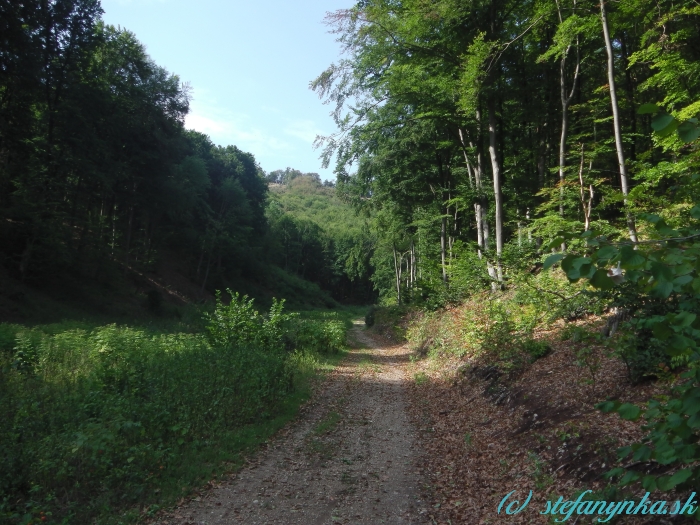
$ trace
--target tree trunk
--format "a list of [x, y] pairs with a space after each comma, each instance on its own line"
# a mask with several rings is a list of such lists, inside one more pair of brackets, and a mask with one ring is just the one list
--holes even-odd
[[488, 106], [489, 132], [489, 151], [492, 169], [495, 206], [496, 251], [497, 259], [497, 279], [502, 281], [502, 272], [500, 263], [503, 247], [503, 209], [501, 183], [501, 166], [498, 158], [496, 126], [495, 103], [493, 95], [490, 95]]
[[399, 266], [399, 262], [397, 258], [397, 253], [395, 245], [392, 244], [393, 253], [394, 261], [395, 275], [395, 279], [397, 294], [397, 303], [400, 307], [401, 303], [401, 291], [400, 280], [401, 274]]
[[614, 57], [608, 25], [604, 0], [600, 1], [602, 27], [608, 59], [608, 74], [610, 97], [613, 115], [615, 140], [620, 174], [621, 188], [624, 198], [624, 204], [629, 235], [630, 239], [635, 243], [637, 242], [637, 235], [634, 219], [628, 209], [628, 203], [627, 198], [629, 191], [629, 186], [624, 154], [621, 132], [621, 126], [619, 112], [619, 107], [616, 95], [614, 73]]
[[441, 250], [442, 278], [444, 283], [448, 282], [447, 281], [446, 260], [446, 218], [444, 214], [441, 220], [441, 232], [440, 236]]
[[132, 232], [134, 207], [133, 204], [130, 208], [129, 212], [127, 228], [125, 244], [124, 272], [126, 276], [129, 266], [129, 261], [131, 236]]
[[488, 201], [485, 197], [483, 189], [483, 155], [481, 145], [481, 112], [478, 108], [475, 115], [478, 127], [478, 131], [475, 143], [470, 142], [470, 146], [475, 150], [476, 160], [476, 164], [473, 169], [475, 182], [475, 187], [477, 194], [477, 200], [474, 205], [477, 229], [478, 254], [481, 259], [483, 252], [488, 250], [489, 229], [488, 222]]
[[[584, 156], [584, 145], [581, 143], [581, 156], [579, 170], [580, 197], [584, 219], [585, 232], [590, 229], [590, 220], [592, 207], [592, 203], [594, 198], [594, 190], [592, 185], [589, 185], [589, 194], [588, 203], [586, 203], [585, 193], [585, 188], [583, 176]], [[592, 168], [592, 162], [589, 170]]]
[[414, 240], [412, 238], [411, 244], [412, 278], [412, 284], [415, 284], [417, 280], [417, 260]]
[[[566, 81], [566, 60], [571, 46], [568, 46], [563, 55], [560, 62], [560, 94], [562, 110], [562, 116], [559, 155], [560, 212], [560, 216], [564, 217], [565, 177], [566, 151], [566, 145], [569, 121], [568, 116], [568, 108], [575, 94], [580, 70], [580, 56], [577, 40], [576, 49], [576, 64], [570, 93], [567, 96]], [[556, 0], [560, 24], [563, 22], [561, 11], [558, 0]], [[576, 3], [574, 0], [574, 8]]]

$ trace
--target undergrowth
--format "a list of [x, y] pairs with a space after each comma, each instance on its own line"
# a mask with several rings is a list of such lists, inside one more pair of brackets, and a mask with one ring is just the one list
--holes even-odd
[[602, 307], [594, 298], [587, 297], [584, 304], [579, 298], [585, 295], [582, 286], [570, 284], [563, 279], [547, 274], [521, 276], [518, 283], [502, 291], [484, 291], [473, 294], [460, 305], [434, 311], [424, 311], [415, 315], [406, 332], [406, 338], [413, 351], [421, 355], [451, 356], [463, 359], [472, 357], [497, 366], [506, 372], [517, 371], [527, 364], [547, 355], [550, 349], [547, 343], [534, 337], [536, 330], [546, 328], [559, 319], [573, 319], [580, 315], [599, 312]]
[[328, 317], [320, 313], [291, 314], [283, 312], [283, 301], [275, 302], [267, 315], [258, 314], [250, 300], [233, 294], [229, 306], [218, 299], [215, 311], [207, 316], [207, 333], [169, 333], [155, 329], [68, 322], [31, 328], [20, 325], [0, 324], [0, 412], [3, 416], [0, 434], [0, 521], [10, 523], [128, 523], [177, 500], [194, 486], [241, 461], [241, 453], [264, 440], [294, 415], [298, 406], [308, 395], [309, 378], [324, 366], [332, 366], [343, 353], [347, 321], [339, 315]]

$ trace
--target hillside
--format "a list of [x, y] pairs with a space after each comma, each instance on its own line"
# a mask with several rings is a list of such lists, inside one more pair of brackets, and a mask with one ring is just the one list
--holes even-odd
[[341, 200], [334, 186], [320, 184], [319, 180], [309, 175], [301, 175], [283, 184], [271, 184], [267, 214], [274, 243], [269, 247], [271, 259], [284, 270], [319, 284], [325, 290], [329, 290], [334, 298], [342, 302], [357, 304], [371, 304], [376, 298], [372, 277], [373, 269], [371, 259], [375, 236], [370, 232], [370, 220], [366, 214], [359, 213], [347, 203]]

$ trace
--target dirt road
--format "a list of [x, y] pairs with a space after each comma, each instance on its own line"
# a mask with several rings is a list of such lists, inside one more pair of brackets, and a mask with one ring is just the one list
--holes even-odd
[[420, 495], [420, 479], [416, 467], [419, 451], [416, 432], [407, 415], [405, 396], [406, 369], [409, 361], [408, 349], [398, 346], [382, 346], [358, 323], [349, 335], [364, 348], [352, 350], [340, 366], [330, 375], [296, 423], [282, 433], [248, 466], [204, 496], [177, 510], [161, 523], [184, 525], [267, 524], [295, 524], [314, 525], [341, 524], [428, 524], [426, 505]]

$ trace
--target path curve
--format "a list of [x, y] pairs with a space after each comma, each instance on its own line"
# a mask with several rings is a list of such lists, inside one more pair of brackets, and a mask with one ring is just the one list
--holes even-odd
[[178, 509], [159, 523], [171, 525], [223, 525], [234, 524], [257, 525], [284, 525], [377, 524], [416, 525], [428, 523], [426, 504], [420, 495], [419, 454], [418, 434], [407, 413], [406, 386], [409, 351], [404, 346], [387, 346], [379, 343], [357, 321], [349, 336], [365, 348], [353, 349], [327, 380], [304, 410], [298, 421], [279, 434], [249, 465], [202, 497]]

